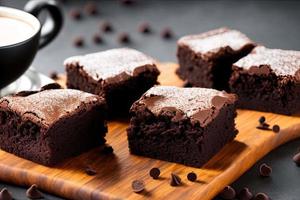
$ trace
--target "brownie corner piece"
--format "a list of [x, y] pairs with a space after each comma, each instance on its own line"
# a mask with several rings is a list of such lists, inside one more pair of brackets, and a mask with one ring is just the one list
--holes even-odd
[[207, 88], [182, 88], [170, 86], [158, 86], [150, 89], [137, 101], [131, 106], [131, 116], [130, 125], [127, 131], [130, 153], [148, 157], [182, 164], [194, 167], [200, 167], [204, 164], [220, 150], [224, 145], [233, 140], [238, 132], [235, 126], [234, 120], [236, 116], [236, 95]]
[[46, 166], [52, 166], [69, 157], [77, 155], [94, 147], [104, 145], [106, 141], [104, 138], [107, 131], [104, 114], [106, 107], [104, 99], [98, 96], [76, 90], [68, 89], [45, 89], [41, 91], [27, 92], [22, 92], [15, 95], [7, 96], [0, 99], [0, 148], [5, 151]]
[[220, 90], [228, 90], [228, 83], [232, 70], [231, 68], [233, 63], [249, 53], [256, 45], [256, 44], [245, 35], [239, 31], [226, 28], [221, 28], [213, 30], [197, 35], [188, 35], [179, 39], [177, 43], [177, 54], [179, 66], [177, 73], [182, 79], [187, 81], [190, 86], [212, 88]]
[[250, 54], [233, 64], [233, 72], [230, 81], [230, 90], [239, 96], [238, 107], [243, 108], [288, 115], [296, 114], [300, 113], [300, 51], [296, 51], [276, 49], [271, 49], [261, 46], [257, 46]]
[[65, 62], [67, 77], [67, 84], [68, 88], [73, 88], [99, 95], [105, 97], [108, 107], [109, 116], [127, 115], [130, 107], [134, 101], [135, 101], [145, 92], [154, 85], [157, 84], [157, 79], [160, 72], [157, 68], [156, 63], [154, 59], [136, 50], [128, 48], [121, 48], [117, 49], [113, 49], [96, 53], [68, 58]]

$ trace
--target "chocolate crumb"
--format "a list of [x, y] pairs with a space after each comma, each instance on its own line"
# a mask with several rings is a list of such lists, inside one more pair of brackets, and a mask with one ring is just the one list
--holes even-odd
[[219, 194], [219, 195], [222, 199], [229, 200], [234, 199], [236, 195], [236, 193], [234, 189], [230, 186], [226, 186]]
[[173, 186], [178, 186], [182, 184], [181, 179], [179, 176], [174, 173], [171, 173], [171, 178], [170, 185]]
[[264, 123], [261, 124], [256, 127], [257, 129], [264, 130], [273, 130], [269, 128], [270, 125], [264, 122]]
[[93, 169], [90, 167], [86, 167], [85, 169], [85, 173], [90, 176], [93, 176], [97, 174], [97, 171]]
[[159, 177], [161, 172], [160, 172], [159, 168], [152, 168], [149, 173], [150, 176], [154, 179], [158, 179]]
[[95, 34], [93, 37], [93, 41], [96, 45], [97, 44], [103, 43], [103, 40], [100, 34]]
[[263, 116], [262, 115], [259, 119], [259, 123], [262, 124], [266, 121], [266, 118]]
[[106, 154], [112, 154], [113, 153], [113, 149], [112, 146], [106, 145], [108, 146], [106, 146], [102, 149], [101, 153]]
[[173, 33], [171, 29], [170, 28], [166, 28], [162, 30], [161, 33], [161, 37], [165, 39], [169, 39], [173, 37]]
[[196, 173], [192, 172], [190, 172], [189, 174], [188, 172], [187, 178], [189, 181], [194, 182], [197, 180], [197, 176]]
[[257, 195], [256, 193], [254, 200], [270, 200], [269, 196], [264, 193], [258, 193]]
[[259, 172], [260, 176], [264, 177], [268, 177], [270, 176], [272, 172], [272, 168], [266, 164], [264, 163], [262, 164], [261, 164], [259, 168]]
[[134, 180], [132, 183], [132, 188], [135, 193], [139, 193], [143, 191], [145, 189], [145, 185], [144, 181], [140, 180]]
[[296, 164], [296, 165], [300, 167], [300, 152], [298, 153], [297, 154], [293, 156], [293, 160]]
[[242, 200], [251, 200], [253, 197], [253, 195], [247, 187], [244, 187], [239, 193], [237, 196], [237, 199]]
[[50, 78], [56, 80], [58, 79], [58, 73], [56, 71], [52, 71], [49, 75]]
[[11, 193], [6, 189], [8, 188], [3, 188], [0, 192], [0, 199], [3, 200], [13, 200]]
[[122, 5], [129, 6], [134, 4], [135, 3], [137, 2], [134, 0], [119, 0]]
[[110, 22], [106, 21], [104, 22], [103, 22], [101, 26], [101, 30], [104, 32], [112, 32], [113, 30], [113, 28]]
[[72, 19], [77, 20], [81, 19], [82, 18], [82, 14], [81, 14], [80, 10], [76, 9], [72, 9], [69, 14]]
[[129, 43], [130, 41], [130, 37], [128, 33], [120, 33], [118, 37], [119, 44], [120, 43]]
[[275, 133], [279, 133], [280, 131], [280, 126], [278, 125], [274, 125], [272, 128], [273, 132]]
[[39, 191], [37, 185], [33, 184], [26, 192], [26, 196], [31, 199], [42, 199], [44, 198], [43, 194]]
[[79, 36], [75, 38], [74, 37], [73, 43], [75, 47], [80, 47], [84, 46], [84, 41], [83, 37]]
[[146, 34], [151, 32], [151, 29], [149, 23], [145, 22], [141, 24], [140, 24], [138, 28], [138, 31], [142, 33]]
[[93, 15], [97, 15], [98, 13], [98, 11], [97, 6], [95, 2], [89, 2], [85, 5], [84, 9], [87, 14], [92, 16]]

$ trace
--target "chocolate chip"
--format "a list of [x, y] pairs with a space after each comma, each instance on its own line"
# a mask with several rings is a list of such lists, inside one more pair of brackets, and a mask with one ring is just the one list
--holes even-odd
[[113, 149], [112, 146], [106, 146], [102, 149], [101, 153], [106, 154], [112, 154], [113, 153]]
[[171, 178], [170, 185], [173, 186], [178, 186], [182, 184], [181, 179], [179, 176], [174, 173], [171, 173]]
[[264, 163], [262, 164], [261, 164], [259, 168], [259, 172], [260, 176], [264, 177], [268, 177], [270, 176], [272, 172], [272, 168], [266, 164]]
[[262, 124], [266, 121], [266, 118], [263, 116], [262, 115], [259, 119], [259, 123]]
[[0, 199], [3, 200], [13, 200], [11, 193], [5, 188], [3, 188], [0, 192]]
[[85, 12], [89, 15], [97, 15], [98, 13], [98, 11], [97, 6], [95, 2], [88, 2], [85, 6], [84, 8]]
[[103, 22], [101, 26], [101, 30], [104, 32], [112, 32], [113, 30], [113, 28], [110, 22], [106, 21], [104, 22]]
[[95, 34], [93, 37], [93, 42], [97, 44], [103, 43], [103, 40], [100, 34]]
[[84, 38], [80, 36], [79, 36], [75, 38], [74, 37], [73, 44], [75, 47], [80, 47], [84, 46]]
[[194, 182], [197, 180], [197, 176], [196, 173], [192, 172], [190, 172], [189, 174], [188, 172], [187, 178], [189, 181]]
[[81, 14], [80, 10], [76, 9], [72, 9], [69, 14], [72, 19], [77, 20], [81, 19], [82, 18], [82, 14]]
[[58, 78], [58, 73], [56, 71], [52, 71], [49, 75], [49, 77], [55, 80], [59, 79]]
[[134, 4], [135, 3], [137, 2], [134, 0], [119, 0], [122, 5], [129, 6]]
[[273, 132], [275, 133], [279, 133], [280, 131], [280, 126], [278, 125], [274, 125], [272, 128]]
[[257, 195], [256, 193], [254, 200], [270, 200], [269, 196], [264, 193], [258, 193]]
[[247, 187], [246, 187], [242, 189], [237, 196], [237, 199], [242, 200], [251, 200], [253, 197], [253, 195]]
[[138, 30], [140, 32], [146, 34], [151, 32], [151, 29], [149, 23], [145, 22], [141, 24], [140, 23]]
[[296, 164], [296, 165], [300, 167], [300, 152], [298, 153], [297, 154], [293, 156], [293, 160]]
[[31, 199], [42, 199], [44, 198], [43, 194], [39, 191], [37, 185], [33, 184], [26, 192], [26, 196]]
[[52, 89], [61, 89], [62, 88], [60, 84], [56, 83], [49, 83], [51, 84], [44, 85], [41, 89], [41, 91]]
[[97, 174], [97, 171], [96, 171], [90, 167], [86, 167], [85, 169], [85, 173], [90, 176], [93, 176]]
[[235, 190], [230, 186], [226, 186], [219, 194], [220, 197], [226, 200], [230, 200], [235, 198], [236, 194]]
[[118, 37], [118, 41], [121, 43], [129, 43], [130, 41], [130, 37], [128, 33], [120, 33]]
[[134, 180], [132, 183], [132, 187], [133, 191], [137, 193], [141, 192], [145, 189], [145, 185], [144, 181], [140, 180]]
[[261, 124], [256, 127], [257, 129], [266, 130], [273, 130], [269, 128], [270, 125], [266, 123], [263, 123]]
[[160, 172], [159, 168], [152, 168], [149, 173], [150, 176], [154, 179], [158, 179], [159, 177], [161, 172]]
[[166, 28], [162, 30], [161, 33], [161, 37], [165, 39], [169, 39], [173, 37], [173, 33], [171, 29], [170, 28]]

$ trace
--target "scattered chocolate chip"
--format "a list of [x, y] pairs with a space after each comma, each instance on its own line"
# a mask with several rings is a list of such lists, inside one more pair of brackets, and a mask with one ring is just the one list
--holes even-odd
[[275, 133], [279, 133], [280, 131], [280, 126], [278, 125], [274, 125], [272, 128], [273, 132]]
[[300, 167], [300, 152], [298, 153], [297, 154], [293, 156], [293, 160], [296, 164], [296, 165]]
[[76, 9], [72, 9], [69, 14], [72, 19], [77, 20], [81, 19], [82, 18], [82, 14], [81, 14], [80, 10]]
[[8, 188], [3, 188], [0, 192], [0, 199], [3, 200], [13, 200], [11, 193], [6, 189]]
[[154, 179], [158, 179], [160, 175], [160, 171], [159, 168], [152, 168], [149, 173], [150, 176]]
[[106, 146], [102, 149], [101, 153], [106, 154], [112, 154], [113, 153], [113, 149], [112, 146]]
[[246, 187], [242, 189], [237, 196], [237, 199], [242, 200], [251, 200], [253, 197], [253, 195], [247, 187]]
[[171, 173], [171, 178], [170, 185], [173, 186], [178, 186], [182, 184], [181, 182], [181, 178], [177, 175], [173, 173]]
[[106, 21], [104, 22], [103, 22], [101, 26], [101, 30], [104, 32], [112, 32], [113, 30], [113, 28], [110, 22]]
[[26, 196], [31, 199], [42, 199], [44, 198], [43, 194], [39, 191], [37, 185], [33, 184], [26, 192]]
[[132, 5], [137, 2], [134, 0], [119, 0], [121, 4], [127, 6]]
[[89, 2], [85, 5], [84, 9], [85, 11], [88, 15], [97, 15], [98, 13], [97, 4], [94, 2]]
[[263, 116], [262, 115], [259, 119], [259, 123], [262, 124], [266, 121], [266, 118]]
[[97, 171], [93, 169], [90, 167], [86, 167], [85, 169], [85, 173], [90, 176], [93, 176], [97, 174]]
[[75, 38], [74, 38], [73, 42], [74, 46], [79, 47], [85, 46], [84, 45], [84, 41], [83, 37], [79, 36]]
[[173, 33], [171, 29], [170, 28], [166, 28], [162, 30], [161, 33], [161, 37], [165, 39], [169, 39], [173, 37]]
[[130, 37], [128, 33], [120, 33], [118, 37], [119, 44], [120, 43], [129, 43], [130, 41]]
[[192, 172], [190, 172], [189, 174], [188, 172], [187, 178], [189, 181], [194, 182], [197, 180], [197, 176], [196, 173]]
[[52, 89], [61, 89], [62, 88], [60, 84], [56, 83], [49, 83], [51, 84], [44, 85], [41, 89], [41, 91]]
[[134, 180], [132, 183], [132, 187], [133, 191], [137, 193], [141, 192], [145, 189], [145, 185], [144, 181], [140, 180]]
[[93, 37], [93, 42], [97, 44], [103, 43], [103, 40], [100, 34], [95, 34]]
[[138, 31], [142, 33], [146, 34], [151, 32], [151, 29], [149, 23], [145, 22], [141, 24], [140, 24], [138, 28]]
[[257, 129], [266, 130], [273, 130], [269, 128], [270, 125], [266, 123], [263, 123], [261, 124], [256, 127]]
[[58, 78], [58, 73], [55, 71], [53, 71], [49, 74], [50, 78], [51, 78], [55, 80], [59, 79]]
[[257, 195], [256, 193], [254, 200], [270, 200], [269, 196], [264, 193], [258, 193]]
[[236, 193], [234, 189], [230, 186], [226, 186], [219, 194], [219, 195], [222, 199], [229, 200], [234, 199], [236, 195]]
[[264, 177], [268, 177], [270, 176], [272, 172], [272, 168], [266, 164], [264, 163], [262, 164], [261, 164], [259, 168], [259, 172], [260, 176]]

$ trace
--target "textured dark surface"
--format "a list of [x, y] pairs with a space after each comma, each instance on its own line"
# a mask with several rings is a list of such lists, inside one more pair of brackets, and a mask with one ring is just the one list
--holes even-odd
[[[273, 1], [188, 1], [172, 0], [158, 1], [150, 0], [144, 1], [132, 7], [123, 7], [115, 0], [99, 1], [99, 9], [100, 15], [97, 17], [90, 17], [84, 16], [83, 21], [75, 22], [70, 20], [69, 16], [67, 16], [65, 26], [63, 31], [56, 40], [47, 47], [39, 52], [34, 62], [34, 66], [40, 71], [47, 74], [51, 71], [55, 70], [63, 72], [63, 60], [70, 56], [98, 51], [120, 46], [117, 40], [118, 32], [129, 32], [132, 40], [130, 46], [163, 61], [176, 61], [176, 39], [166, 40], [161, 39], [159, 33], [163, 28], [167, 26], [171, 27], [177, 38], [186, 34], [190, 34], [203, 32], [223, 26], [228, 26], [239, 30], [247, 34], [250, 38], [271, 48], [276, 48], [300, 50], [300, 43], [299, 36], [300, 28], [299, 24], [300, 16], [300, 2], [295, 0], [291, 1], [285, 0]], [[232, 185], [237, 189], [241, 189], [245, 186], [250, 188], [254, 192], [266, 192], [274, 199], [298, 200], [300, 192], [299, 185], [300, 170], [295, 165], [292, 160], [292, 156], [297, 150], [300, 145], [300, 140], [287, 144], [271, 153], [260, 162], [265, 162], [271, 165], [274, 173], [271, 178], [261, 179], [258, 175], [258, 165], [254, 167]], [[111, 34], [103, 34], [104, 43], [99, 45], [92, 44], [92, 35], [100, 30], [98, 23], [102, 20], [110, 20], [116, 30]], [[6, 187], [13, 192], [14, 196], [17, 200], [22, 199], [26, 199], [24, 188], [9, 185], [1, 182], [0, 187]], [[148, 21], [153, 29], [153, 33], [148, 35], [142, 35], [137, 31], [139, 23], [144, 21]], [[86, 41], [86, 46], [82, 48], [78, 49], [72, 47], [72, 38], [83, 34]], [[0, 0], [0, 4], [8, 5], [13, 7], [22, 8], [26, 1], [14, 0]], [[74, 1], [65, 5], [65, 10], [69, 10], [71, 6], [80, 4], [86, 1]], [[46, 199], [60, 199], [48, 195]]]

